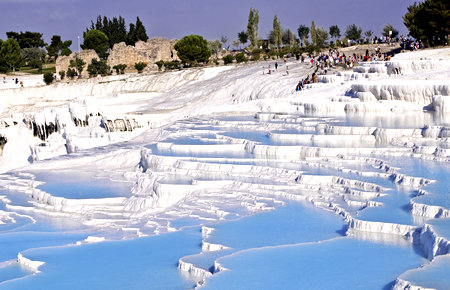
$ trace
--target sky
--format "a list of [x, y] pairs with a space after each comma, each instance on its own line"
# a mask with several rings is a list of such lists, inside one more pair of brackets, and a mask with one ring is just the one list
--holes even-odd
[[328, 29], [332, 25], [338, 25], [343, 35], [348, 25], [355, 24], [361, 27], [364, 31], [371, 30], [380, 37], [382, 28], [387, 24], [391, 24], [400, 31], [400, 35], [407, 35], [408, 31], [404, 25], [401, 18], [406, 12], [408, 6], [413, 4], [415, 0], [379, 0], [375, 1], [357, 0], [282, 0], [278, 1], [272, 0], [170, 0], [160, 1], [124, 0], [120, 1], [114, 0], [0, 0], [0, 38], [6, 40], [6, 31], [29, 31], [43, 33], [44, 40], [48, 43], [53, 35], [60, 35], [63, 41], [68, 40], [73, 40], [72, 50], [77, 47], [78, 36], [82, 37], [82, 33], [99, 14], [109, 18], [121, 16], [125, 19], [127, 26], [131, 22], [135, 23], [137, 15], [146, 28], [149, 37], [181, 38], [190, 34], [198, 34], [209, 40], [220, 39], [222, 35], [228, 36], [229, 42], [235, 39], [240, 31], [246, 30], [249, 11], [252, 7], [259, 11], [259, 36], [265, 39], [272, 27], [274, 15], [278, 15], [282, 28], [290, 28], [295, 34], [299, 25], [310, 25], [314, 19], [316, 26]]

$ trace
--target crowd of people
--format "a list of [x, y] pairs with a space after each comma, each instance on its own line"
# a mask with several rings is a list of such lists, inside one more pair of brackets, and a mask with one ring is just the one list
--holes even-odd
[[[330, 49], [326, 52], [322, 52], [316, 57], [311, 56], [313, 55], [308, 55], [310, 65], [310, 69], [314, 69], [314, 72], [311, 76], [307, 75], [307, 77], [299, 81], [296, 87], [296, 91], [302, 90], [306, 84], [313, 83], [317, 82], [317, 75], [320, 74], [324, 75], [328, 73], [329, 69], [339, 66], [344, 68], [351, 69], [358, 62], [383, 61], [387, 61], [391, 59], [391, 55], [386, 53], [382, 53], [379, 44], [374, 51], [370, 52], [366, 49], [365, 53], [353, 53], [348, 55], [336, 49]], [[303, 55], [301, 58], [301, 62], [305, 62], [305, 58]]]

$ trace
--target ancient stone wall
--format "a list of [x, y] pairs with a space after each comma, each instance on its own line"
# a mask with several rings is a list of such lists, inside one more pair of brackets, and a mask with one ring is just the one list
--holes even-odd
[[138, 62], [144, 62], [148, 64], [147, 68], [154, 69], [158, 68], [155, 62], [161, 60], [165, 61], [178, 60], [178, 59], [174, 45], [177, 40], [169, 40], [165, 38], [153, 38], [146, 41], [148, 42], [139, 41], [133, 46], [127, 46], [124, 42], [115, 44], [108, 58], [108, 65], [112, 67], [119, 64], [127, 64], [125, 72], [136, 72], [134, 65]]
[[86, 64], [85, 65], [81, 75], [84, 79], [89, 77], [87, 70], [88, 65], [91, 64], [92, 60], [94, 58], [98, 60], [99, 58], [97, 54], [94, 50], [83, 50], [79, 52], [73, 52], [71, 55], [67, 56], [59, 56], [56, 61], [56, 75], [57, 79], [61, 79], [60, 78], [59, 72], [62, 71], [66, 72], [66, 75], [70, 64], [70, 61], [75, 59], [78, 58], [82, 59]]
[[[115, 44], [108, 57], [107, 63], [115, 74], [114, 66], [120, 64], [126, 64], [127, 66], [125, 70], [126, 73], [135, 72], [134, 63], [143, 62], [147, 63], [147, 69], [157, 69], [157, 65], [154, 63], [160, 60], [167, 61], [179, 60], [174, 46], [177, 40], [169, 40], [165, 38], [153, 38], [146, 41], [148, 42], [139, 41], [133, 46], [128, 46], [123, 42]], [[63, 71], [67, 72], [71, 60], [77, 57], [83, 59], [86, 63], [85, 67], [82, 73], [82, 78], [88, 78], [87, 67], [91, 62], [93, 58], [99, 59], [98, 55], [92, 50], [82, 50], [84, 51], [72, 53], [70, 56], [59, 56], [56, 62], [56, 75], [59, 80], [59, 71]]]

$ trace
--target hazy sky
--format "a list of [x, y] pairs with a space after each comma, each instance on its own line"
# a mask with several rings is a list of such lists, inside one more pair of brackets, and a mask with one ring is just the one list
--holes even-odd
[[389, 23], [399, 30], [400, 34], [407, 35], [407, 30], [404, 26], [401, 17], [407, 12], [407, 7], [415, 2], [414, 0], [378, 0], [374, 1], [358, 0], [282, 0], [278, 1], [260, 0], [168, 0], [160, 1], [124, 0], [120, 1], [112, 0], [0, 0], [0, 38], [6, 40], [6, 31], [30, 31], [43, 33], [45, 41], [49, 43], [53, 34], [61, 35], [63, 40], [73, 40], [73, 49], [77, 44], [77, 36], [82, 36], [82, 33], [98, 15], [106, 16], [110, 18], [121, 15], [125, 19], [127, 26], [139, 16], [146, 28], [149, 37], [163, 36], [169, 38], [179, 38], [191, 34], [199, 34], [209, 40], [220, 39], [221, 35], [226, 35], [231, 40], [236, 39], [238, 32], [246, 29], [247, 21], [250, 7], [258, 8], [260, 17], [259, 28], [259, 37], [266, 37], [272, 27], [273, 17], [277, 14], [283, 28], [290, 28], [295, 34], [300, 23], [309, 26], [313, 19], [317, 26], [328, 29], [332, 25], [338, 25], [343, 35], [347, 26], [354, 23], [362, 27], [364, 31], [371, 30], [379, 36], [384, 25]]

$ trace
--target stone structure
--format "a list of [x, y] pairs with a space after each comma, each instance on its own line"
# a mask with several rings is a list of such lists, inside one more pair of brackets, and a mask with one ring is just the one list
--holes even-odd
[[178, 59], [174, 45], [177, 40], [170, 40], [163, 38], [153, 38], [146, 41], [148, 42], [139, 41], [133, 46], [127, 46], [124, 42], [115, 44], [108, 58], [108, 64], [111, 68], [116, 65], [121, 64], [127, 64], [125, 72], [134, 72], [136, 71], [134, 67], [135, 63], [144, 62], [148, 64], [148, 68], [153, 69], [157, 68], [155, 62], [160, 60], [167, 61], [178, 60]]
[[78, 58], [82, 59], [86, 64], [82, 72], [81, 76], [88, 79], [89, 75], [87, 71], [87, 66], [92, 63], [92, 59], [96, 58], [98, 60], [99, 58], [97, 54], [94, 50], [81, 50], [83, 51], [73, 53], [69, 56], [59, 56], [56, 61], [56, 76], [59, 80], [60, 77], [59, 72], [62, 71], [67, 72], [68, 67], [69, 69], [70, 61], [75, 59]]
[[[155, 62], [160, 60], [167, 61], [179, 60], [174, 46], [177, 40], [169, 40], [165, 38], [153, 38], [146, 41], [148, 42], [139, 41], [133, 46], [128, 46], [123, 42], [115, 44], [108, 57], [107, 62], [113, 72], [114, 72], [113, 66], [120, 64], [126, 64], [127, 66], [124, 72], [136, 72], [134, 67], [135, 63], [142, 62], [147, 63], [147, 68], [154, 69], [158, 68]], [[56, 74], [59, 79], [59, 72], [63, 71], [67, 72], [71, 60], [77, 57], [83, 59], [86, 63], [82, 75], [83, 78], [88, 78], [87, 66], [90, 64], [93, 58], [100, 59], [94, 50], [84, 50], [80, 52], [75, 52], [68, 56], [59, 56], [56, 62]]]

